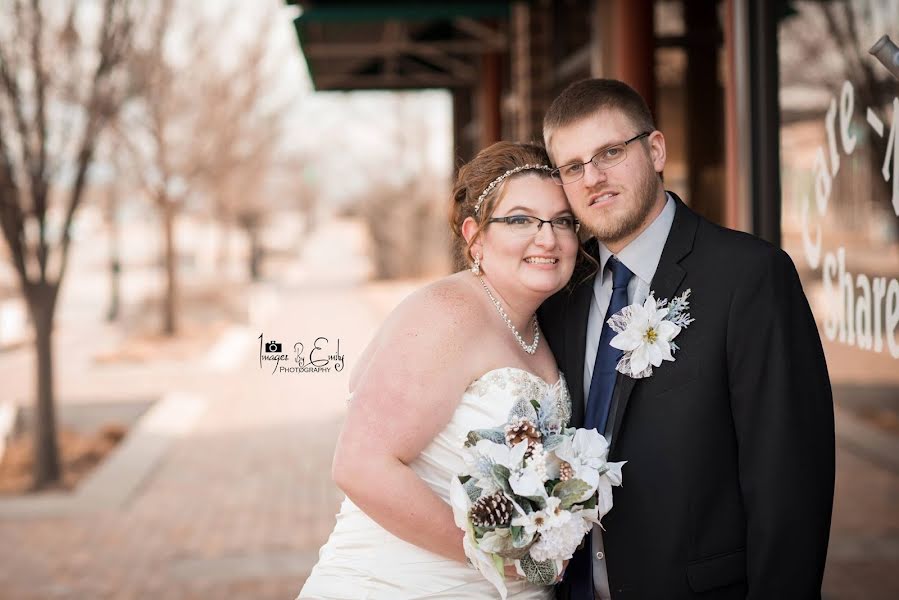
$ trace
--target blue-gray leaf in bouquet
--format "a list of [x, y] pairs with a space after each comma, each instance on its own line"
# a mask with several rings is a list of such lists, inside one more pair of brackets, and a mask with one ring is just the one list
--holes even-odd
[[510, 469], [502, 465], [494, 464], [491, 470], [493, 479], [499, 488], [508, 493], [512, 494], [512, 489], [509, 483], [509, 478], [511, 474]]
[[490, 428], [488, 429], [477, 429], [469, 432], [466, 437], [465, 447], [471, 447], [476, 445], [478, 441], [485, 439], [500, 444], [505, 444], [505, 435], [502, 428]]
[[520, 567], [528, 581], [535, 584], [547, 586], [553, 584], [558, 575], [556, 569], [555, 562], [550, 560], [538, 562], [528, 555], [520, 559]]
[[581, 479], [572, 479], [564, 480], [555, 485], [552, 491], [552, 495], [560, 499], [560, 507], [563, 509], [570, 509], [574, 504], [584, 502], [592, 495], [593, 491], [590, 485]]
[[471, 478], [464, 482], [463, 487], [468, 497], [471, 502], [475, 502], [481, 497], [483, 490], [477, 486], [477, 481], [475, 478]]
[[545, 396], [540, 403], [536, 423], [542, 434], [546, 436], [558, 434], [562, 432], [570, 419], [571, 414], [570, 403], [561, 398], [559, 394], [547, 391]]
[[565, 441], [566, 436], [561, 434], [552, 434], [544, 438], [543, 447], [545, 452], [550, 452], [555, 451], [557, 447]]
[[532, 422], [537, 422], [537, 411], [530, 399], [522, 398], [515, 402], [509, 413], [509, 421], [511, 422], [522, 419]]

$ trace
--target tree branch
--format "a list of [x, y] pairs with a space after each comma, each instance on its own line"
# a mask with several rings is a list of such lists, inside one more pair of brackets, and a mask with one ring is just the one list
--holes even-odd
[[0, 126], [0, 225], [11, 255], [15, 269], [19, 277], [23, 291], [27, 293], [30, 288], [25, 260], [24, 229], [24, 218], [19, 201], [19, 191], [15, 183], [15, 176], [9, 151], [3, 135], [3, 130]]
[[[32, 171], [33, 160], [30, 142], [31, 137], [23, 110], [23, 100], [17, 80], [9, 68], [10, 60], [0, 45], [0, 83], [0, 87], [6, 94], [14, 119], [20, 140], [22, 160], [26, 171], [30, 175]], [[17, 26], [24, 26], [21, 20]]]
[[32, 70], [34, 78], [35, 110], [33, 126], [37, 156], [31, 164], [29, 172], [34, 214], [38, 222], [37, 258], [42, 282], [46, 282], [47, 269], [48, 247], [46, 226], [48, 183], [46, 176], [47, 130], [45, 107], [46, 94], [45, 90], [47, 74], [43, 62], [41, 48], [44, 24], [44, 20], [39, 0], [31, 0], [32, 26], [30, 43]]
[[[122, 97], [116, 98], [112, 90], [107, 87], [114, 70], [124, 59], [130, 39], [132, 23], [128, 10], [128, 3], [123, 0], [105, 0], [99, 47], [100, 57], [92, 81], [91, 94], [87, 104], [86, 124], [76, 160], [76, 176], [73, 184], [63, 222], [60, 244], [60, 259], [56, 283], [62, 282], [68, 263], [68, 254], [71, 241], [71, 227], [75, 213], [82, 199], [88, 168], [93, 158], [97, 139], [104, 127], [115, 115], [121, 107]], [[116, 19], [116, 7], [123, 11]]]

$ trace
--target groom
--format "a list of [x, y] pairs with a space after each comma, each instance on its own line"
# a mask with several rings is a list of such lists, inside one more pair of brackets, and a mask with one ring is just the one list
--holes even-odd
[[[571, 286], [546, 301], [539, 311], [540, 323], [571, 388], [573, 426], [599, 429], [611, 441], [610, 460], [624, 460], [623, 486], [614, 490], [614, 507], [571, 560], [558, 599], [710, 599], [795, 600], [819, 598], [828, 542], [834, 483], [834, 427], [831, 391], [819, 334], [794, 266], [785, 252], [751, 235], [724, 229], [695, 214], [677, 196], [663, 189], [661, 175], [666, 159], [666, 144], [642, 98], [624, 82], [594, 78], [573, 84], [553, 102], [544, 119], [544, 140], [555, 166], [554, 179], [562, 185], [577, 217], [592, 236], [583, 248], [599, 264], [595, 272], [575, 272]], [[677, 335], [674, 361], [662, 361], [648, 377], [635, 379], [615, 371], [621, 352], [608, 343], [616, 334], [605, 322], [627, 304], [642, 303], [651, 291], [657, 300], [674, 298], [689, 289], [691, 323]]]

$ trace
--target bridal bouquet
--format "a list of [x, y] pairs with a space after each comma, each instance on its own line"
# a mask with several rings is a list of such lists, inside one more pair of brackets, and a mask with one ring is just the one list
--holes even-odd
[[570, 559], [584, 537], [612, 507], [612, 486], [621, 485], [623, 462], [607, 463], [608, 444], [596, 430], [568, 428], [569, 408], [553, 390], [548, 390], [542, 400], [519, 399], [511, 410], [507, 423], [495, 428], [469, 431], [465, 444], [466, 472], [452, 478], [450, 496], [456, 524], [466, 532], [463, 543], [466, 555], [474, 566], [495, 586], [505, 600], [504, 565], [515, 564], [518, 573], [534, 584], [552, 585], [562, 570], [564, 561]]

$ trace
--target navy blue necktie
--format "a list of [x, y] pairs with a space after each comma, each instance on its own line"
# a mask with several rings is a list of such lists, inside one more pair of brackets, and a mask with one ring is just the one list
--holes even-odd
[[[614, 257], [610, 257], [606, 266], [612, 273], [613, 287], [609, 305], [603, 323], [589, 389], [584, 428], [590, 429], [595, 428], [600, 434], [604, 434], [617, 376], [616, 366], [622, 352], [609, 344], [615, 333], [607, 322], [609, 318], [628, 304], [627, 287], [634, 274]], [[566, 571], [565, 579], [570, 582], [571, 600], [592, 600], [594, 596], [594, 588], [592, 562], [592, 534], [588, 534], [583, 546], [575, 552]]]
[[607, 262], [606, 266], [612, 273], [613, 284], [610, 302], [603, 322], [589, 390], [584, 426], [588, 429], [595, 428], [601, 434], [605, 433], [613, 393], [617, 376], [616, 366], [623, 352], [611, 346], [609, 342], [617, 333], [608, 325], [608, 319], [628, 305], [628, 297], [627, 288], [633, 274], [630, 270], [613, 256]]

